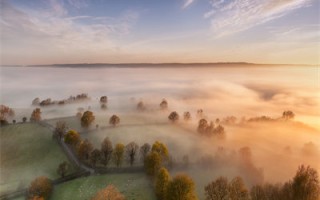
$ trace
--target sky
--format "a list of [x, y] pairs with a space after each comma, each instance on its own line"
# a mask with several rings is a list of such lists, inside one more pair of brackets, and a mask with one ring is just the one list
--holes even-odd
[[320, 1], [316, 0], [89, 0], [0, 0], [0, 15], [1, 41], [0, 56], [1, 65], [29, 65], [73, 63], [165, 63], [178, 62], [182, 63], [197, 62], [243, 62], [277, 64], [320, 64]]

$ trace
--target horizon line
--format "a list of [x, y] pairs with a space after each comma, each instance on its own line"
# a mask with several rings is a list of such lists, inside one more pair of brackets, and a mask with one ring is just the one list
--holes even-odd
[[144, 62], [138, 63], [132, 62], [134, 63], [66, 63], [46, 64], [39, 64], [25, 65], [5, 64], [0, 64], [0, 67], [39, 67], [43, 66], [44, 67], [48, 67], [52, 66], [53, 67], [57, 66], [55, 67], [61, 66], [59, 67], [68, 66], [73, 66], [78, 65], [82, 66], [87, 65], [97, 65], [95, 66], [102, 65], [133, 65], [131, 66], [138, 65], [188, 65], [219, 65], [217, 64], [224, 65], [234, 65], [238, 64], [245, 65], [272, 65], [293, 66], [300, 66], [298, 65], [305, 66], [319, 66], [320, 64], [292, 64], [284, 63], [280, 64], [274, 63], [261, 63], [241, 62], [190, 62], [186, 63], [182, 62], [162, 62], [164, 63], [158, 62], [153, 62], [155, 63], [149, 62]]

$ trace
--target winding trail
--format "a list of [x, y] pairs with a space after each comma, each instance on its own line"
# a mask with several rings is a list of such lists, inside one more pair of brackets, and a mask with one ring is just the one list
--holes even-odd
[[[85, 171], [90, 172], [90, 174], [94, 174], [95, 170], [94, 169], [84, 165], [79, 161], [78, 157], [77, 157], [66, 143], [64, 143], [62, 139], [59, 139], [57, 138], [58, 143], [63, 150], [66, 154], [70, 161], [76, 165], [79, 168]], [[45, 127], [49, 129], [53, 134], [55, 130], [55, 127], [45, 121], [40, 121], [42, 122], [39, 122], [40, 125]]]

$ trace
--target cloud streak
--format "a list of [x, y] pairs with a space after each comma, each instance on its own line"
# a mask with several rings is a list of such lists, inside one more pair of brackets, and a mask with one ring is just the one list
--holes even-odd
[[185, 0], [184, 5], [183, 3], [182, 9], [185, 9], [191, 5], [195, 0]]
[[[37, 59], [46, 57], [50, 54], [65, 53], [69, 55], [84, 54], [90, 54], [90, 52], [111, 53], [117, 50], [116, 42], [118, 37], [129, 34], [133, 25], [139, 17], [138, 13], [131, 11], [124, 12], [117, 18], [105, 16], [100, 17], [88, 16], [71, 16], [68, 12], [65, 5], [60, 2], [55, 0], [51, 0], [48, 4], [48, 8], [35, 10], [31, 12], [27, 10], [19, 9], [15, 7], [6, 1], [1, 1], [1, 8], [0, 20], [2, 31], [3, 48], [6, 49], [4, 58], [10, 57], [13, 52], [20, 54], [21, 58], [29, 59], [33, 59], [36, 54]], [[33, 55], [30, 54], [32, 51]]]
[[212, 0], [211, 3], [211, 10], [204, 14], [204, 18], [211, 20], [211, 28], [214, 33], [216, 37], [227, 35], [231, 35], [238, 32], [244, 31], [253, 27], [273, 20], [279, 18], [288, 14], [294, 10], [310, 5], [311, 1], [309, 0], [250, 0], [252, 1], [244, 0], [235, 0], [231, 1], [219, 0], [218, 1]]

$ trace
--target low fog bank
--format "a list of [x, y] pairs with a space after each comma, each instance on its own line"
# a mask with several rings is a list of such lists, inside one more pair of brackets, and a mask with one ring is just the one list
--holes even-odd
[[[67, 116], [75, 116], [79, 109], [92, 110], [96, 116], [96, 124], [103, 126], [108, 126], [108, 118], [113, 114], [119, 115], [122, 125], [147, 125], [141, 126], [122, 127], [110, 135], [107, 130], [95, 133], [95, 145], [99, 146], [99, 142], [108, 134], [114, 143], [121, 142], [126, 144], [134, 140], [140, 145], [146, 142], [151, 143], [158, 140], [168, 145], [169, 150], [174, 159], [181, 162], [183, 155], [189, 155], [190, 165], [187, 170], [196, 180], [205, 184], [221, 175], [225, 175], [231, 178], [238, 175], [243, 176], [247, 184], [251, 185], [260, 182], [284, 182], [291, 178], [300, 164], [310, 165], [320, 172], [320, 121], [320, 103], [319, 84], [317, 74], [318, 67], [254, 68], [223, 68], [149, 69], [144, 68], [130, 69], [112, 68], [108, 69], [32, 68], [9, 68], [3, 67], [1, 73], [1, 103], [14, 108], [18, 122], [24, 116], [29, 118], [32, 111], [35, 107], [31, 106], [32, 100], [37, 97], [42, 98], [63, 99], [76, 94], [87, 93], [91, 99], [85, 102], [41, 107], [42, 119], [48, 119]], [[209, 121], [235, 115], [238, 121], [264, 115], [273, 118], [280, 118], [284, 110], [292, 110], [296, 115], [295, 120], [304, 123], [284, 122], [264, 122], [238, 123], [231, 125], [224, 125], [226, 132], [226, 137], [223, 141], [213, 137], [200, 136], [196, 129], [198, 121], [196, 114], [198, 109], [203, 109], [203, 117]], [[177, 111], [182, 119], [183, 112], [190, 111], [192, 119], [189, 123], [181, 122], [174, 124], [161, 126], [156, 124], [168, 123], [167, 117], [171, 111]], [[104, 95], [108, 96], [107, 110], [100, 110], [99, 98]], [[159, 104], [164, 97], [169, 102], [168, 110], [164, 112], [159, 110]], [[136, 107], [139, 101], [143, 101], [146, 109], [143, 113], [137, 111]]]

